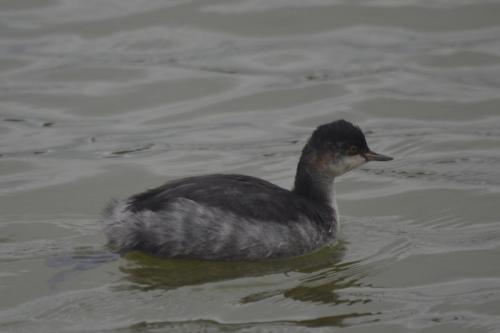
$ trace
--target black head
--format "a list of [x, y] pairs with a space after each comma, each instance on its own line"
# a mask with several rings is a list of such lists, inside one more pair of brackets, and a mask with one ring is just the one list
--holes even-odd
[[360, 128], [345, 120], [339, 120], [319, 126], [313, 133], [304, 149], [303, 156], [304, 161], [309, 167], [309, 169], [324, 175], [337, 176], [353, 169], [369, 161], [388, 161], [393, 159], [391, 157], [375, 153], [369, 149], [364, 135]]
[[334, 151], [337, 153], [344, 155], [354, 155], [360, 153], [366, 153], [370, 151], [367, 145], [365, 137], [360, 128], [347, 121], [342, 119], [317, 127], [313, 133], [309, 141], [310, 146], [317, 151]]
[[388, 161], [393, 159], [391, 157], [375, 153], [369, 149], [364, 135], [360, 128], [345, 120], [339, 120], [326, 124], [322, 125], [316, 128], [303, 150], [297, 169], [295, 180], [294, 192], [315, 201], [328, 202], [331, 200], [331, 190], [334, 178], [356, 168], [369, 161]]

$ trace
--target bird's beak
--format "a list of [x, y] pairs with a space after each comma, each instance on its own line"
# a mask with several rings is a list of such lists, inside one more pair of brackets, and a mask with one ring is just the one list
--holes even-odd
[[393, 160], [393, 158], [389, 156], [381, 154], [376, 153], [372, 151], [366, 152], [368, 153], [363, 154], [367, 162], [368, 161], [389, 161]]

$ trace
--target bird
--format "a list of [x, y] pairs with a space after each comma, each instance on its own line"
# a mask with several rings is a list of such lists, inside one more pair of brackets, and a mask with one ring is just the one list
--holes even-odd
[[289, 190], [257, 177], [237, 174], [213, 174], [187, 177], [170, 181], [160, 186], [132, 196], [122, 201], [113, 200], [105, 209], [102, 221], [109, 245], [114, 251], [125, 254], [130, 251], [141, 251], [156, 257], [219, 261], [250, 261], [294, 257], [308, 254], [337, 240], [339, 218], [334, 189], [334, 181], [337, 177], [370, 161], [391, 161], [392, 157], [373, 152], [368, 146], [362, 130], [348, 121], [341, 119], [317, 126], [303, 148], [297, 165], [293, 189]]

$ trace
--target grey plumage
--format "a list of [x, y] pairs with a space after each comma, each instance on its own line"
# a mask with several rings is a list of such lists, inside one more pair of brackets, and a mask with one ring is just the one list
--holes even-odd
[[294, 190], [289, 191], [264, 180], [250, 176], [217, 174], [185, 178], [169, 182], [161, 186], [133, 196], [123, 202], [112, 202], [104, 212], [104, 228], [111, 246], [120, 252], [139, 250], [163, 257], [203, 259], [208, 260], [251, 260], [297, 256], [310, 252], [334, 240], [336, 235], [338, 222], [335, 199], [333, 195], [333, 184], [336, 177], [371, 160], [386, 161], [393, 158], [372, 152], [368, 147], [362, 131], [347, 121], [339, 120], [320, 126], [315, 130], [302, 151], [296, 174]]
[[112, 202], [104, 214], [105, 229], [111, 246], [121, 251], [139, 250], [165, 257], [192, 258], [212, 260], [251, 260], [301, 255], [310, 252], [334, 238], [335, 224], [333, 209], [327, 205], [312, 205], [303, 198], [272, 184], [256, 178], [238, 175], [211, 175], [187, 178], [168, 183], [159, 188], [151, 190], [120, 203]]

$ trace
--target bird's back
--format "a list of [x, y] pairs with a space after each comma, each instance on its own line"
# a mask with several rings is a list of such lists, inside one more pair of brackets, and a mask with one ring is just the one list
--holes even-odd
[[216, 174], [211, 175], [185, 178], [168, 183], [162, 186], [131, 197], [128, 201], [114, 204], [105, 216], [105, 225], [111, 244], [121, 250], [142, 250], [161, 256], [206, 259], [253, 259], [272, 258], [299, 255], [315, 249], [332, 238], [335, 231], [334, 211], [329, 205], [314, 203], [290, 191], [258, 178], [240, 175], [226, 175]]

